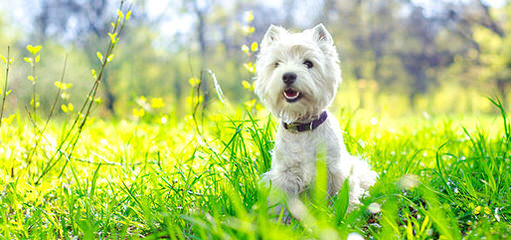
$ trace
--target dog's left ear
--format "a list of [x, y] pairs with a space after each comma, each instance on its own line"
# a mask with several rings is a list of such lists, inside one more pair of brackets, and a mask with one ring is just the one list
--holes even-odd
[[265, 48], [269, 46], [279, 38], [282, 33], [287, 31], [283, 28], [279, 26], [274, 26], [276, 25], [271, 24], [264, 36], [262, 42], [261, 40], [261, 44], [262, 48]]
[[327, 30], [322, 23], [320, 23], [312, 29], [313, 33], [313, 37], [318, 43], [333, 44], [333, 40], [330, 34]]

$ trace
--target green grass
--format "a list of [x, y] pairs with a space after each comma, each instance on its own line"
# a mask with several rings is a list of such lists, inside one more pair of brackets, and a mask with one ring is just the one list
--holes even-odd
[[95, 121], [87, 123], [71, 158], [68, 153], [35, 185], [65, 134], [62, 127], [71, 125], [65, 121], [50, 124], [30, 163], [26, 161], [36, 137], [29, 122], [19, 119], [0, 128], [0, 165], [0, 236], [7, 239], [18, 238], [32, 239], [113, 238], [169, 237], [173, 239], [278, 239], [307, 238], [342, 239], [354, 231], [367, 238], [448, 239], [488, 237], [502, 239], [511, 237], [511, 209], [510, 128], [505, 113], [500, 117], [436, 117], [429, 119], [419, 116], [396, 119], [383, 118], [373, 125], [369, 115], [344, 112], [338, 115], [345, 130], [345, 141], [351, 153], [366, 158], [381, 176], [358, 210], [345, 214], [346, 188], [330, 204], [321, 197], [306, 197], [304, 201], [310, 217], [301, 221], [293, 220], [288, 224], [281, 223], [269, 213], [267, 202], [268, 191], [258, 184], [260, 177], [270, 167], [275, 121], [263, 113], [253, 116], [240, 110], [226, 110], [227, 116], [221, 117], [217, 114], [205, 114], [199, 135], [190, 116], [183, 119], [172, 118], [165, 124], [130, 121]]

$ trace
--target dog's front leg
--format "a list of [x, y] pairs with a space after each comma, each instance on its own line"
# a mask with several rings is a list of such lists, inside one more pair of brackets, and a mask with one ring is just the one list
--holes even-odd
[[338, 171], [332, 170], [334, 171], [330, 170], [328, 172], [328, 193], [330, 197], [334, 197], [338, 192], [341, 188], [346, 178], [342, 176], [342, 174]]
[[[289, 222], [290, 218], [290, 213], [295, 217], [299, 216], [294, 211], [296, 203], [299, 201], [298, 197], [300, 193], [305, 189], [305, 184], [302, 178], [294, 171], [289, 169], [285, 171], [276, 171], [273, 169], [263, 175], [263, 182], [270, 183], [272, 188], [268, 200], [268, 205], [274, 208], [270, 210], [271, 214], [275, 215], [279, 215], [283, 211], [284, 218], [283, 219], [284, 222]], [[283, 202], [287, 202], [289, 210], [283, 206]]]
[[291, 169], [287, 169], [282, 171], [275, 171], [271, 170], [267, 174], [268, 178], [271, 182], [272, 185], [285, 192], [289, 197], [297, 196], [305, 189], [305, 184], [303, 178], [297, 172], [297, 170]]

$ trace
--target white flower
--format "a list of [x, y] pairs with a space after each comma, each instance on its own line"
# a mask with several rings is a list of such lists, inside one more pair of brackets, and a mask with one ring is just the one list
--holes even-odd
[[403, 189], [406, 190], [408, 190], [417, 186], [419, 182], [419, 181], [417, 176], [412, 174], [409, 174], [402, 176], [399, 182], [399, 186]]
[[372, 117], [370, 120], [370, 122], [372, 125], [376, 125], [378, 123], [378, 119], [376, 117]]
[[104, 146], [108, 146], [108, 141], [106, 139], [102, 138], [100, 141], [100, 143]]
[[371, 214], [375, 214], [380, 212], [381, 211], [381, 207], [379, 203], [374, 202], [370, 204], [367, 209], [368, 209], [368, 210]]
[[164, 124], [167, 123], [167, 119], [165, 116], [161, 118], [160, 121], [163, 125]]
[[364, 239], [359, 233], [355, 232], [348, 234], [347, 239], [348, 240], [364, 240]]
[[498, 214], [498, 210], [500, 209], [496, 208], [495, 207], [494, 214], [495, 218], [497, 222], [500, 222], [500, 216]]

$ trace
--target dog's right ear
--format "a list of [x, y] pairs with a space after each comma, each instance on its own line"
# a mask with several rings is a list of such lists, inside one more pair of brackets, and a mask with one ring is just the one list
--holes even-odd
[[319, 43], [333, 44], [333, 40], [330, 34], [322, 23], [320, 23], [312, 29], [313, 33], [313, 38]]
[[283, 31], [287, 31], [283, 28], [278, 26], [276, 26], [272, 24], [270, 26], [265, 34], [261, 43], [262, 48], [264, 48], [271, 45], [274, 41], [278, 39], [280, 35]]

